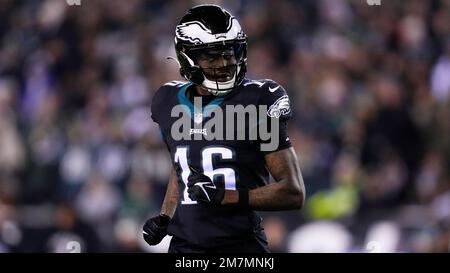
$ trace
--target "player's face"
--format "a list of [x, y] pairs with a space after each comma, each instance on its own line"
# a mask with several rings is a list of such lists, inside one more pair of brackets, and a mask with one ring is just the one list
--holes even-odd
[[237, 68], [236, 64], [237, 64], [233, 48], [217, 49], [211, 49], [200, 53], [197, 59], [197, 63], [202, 69], [206, 78], [213, 81], [224, 82], [231, 80], [235, 74]]

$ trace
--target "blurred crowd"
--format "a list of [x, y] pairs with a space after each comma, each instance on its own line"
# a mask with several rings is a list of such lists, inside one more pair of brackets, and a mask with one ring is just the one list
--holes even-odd
[[[294, 115], [290, 123], [290, 138], [298, 154], [307, 191], [306, 207], [300, 211], [261, 213], [272, 251], [278, 252], [450, 252], [450, 0], [381, 0], [381, 5], [369, 6], [365, 0], [279, 0], [208, 1], [222, 5], [238, 18], [249, 39], [248, 77], [253, 79], [270, 78], [283, 85], [291, 98]], [[171, 167], [169, 155], [150, 116], [151, 95], [165, 82], [180, 79], [176, 63], [165, 58], [174, 55], [173, 42], [175, 25], [188, 8], [205, 1], [126, 0], [80, 0], [81, 5], [69, 6], [65, 0], [1, 0], [0, 9], [0, 252], [164, 252], [169, 238], [158, 247], [147, 247], [141, 236], [141, 227], [146, 218], [159, 213]]]

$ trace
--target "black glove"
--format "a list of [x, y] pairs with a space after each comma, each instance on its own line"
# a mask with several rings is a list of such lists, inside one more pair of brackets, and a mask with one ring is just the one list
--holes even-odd
[[224, 184], [220, 186], [215, 184], [209, 177], [191, 167], [191, 173], [188, 179], [188, 190], [189, 198], [195, 201], [217, 205], [221, 204], [225, 194], [225, 189]]
[[146, 242], [150, 245], [158, 245], [167, 234], [167, 229], [170, 219], [170, 217], [162, 214], [155, 217], [148, 219], [145, 223], [143, 227], [143, 237]]

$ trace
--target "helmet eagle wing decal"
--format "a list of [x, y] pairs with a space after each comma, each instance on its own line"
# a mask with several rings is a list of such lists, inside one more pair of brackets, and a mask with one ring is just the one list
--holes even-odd
[[192, 21], [194, 22], [189, 22], [183, 23], [177, 26], [176, 29], [177, 38], [181, 40], [189, 41], [193, 43], [206, 43], [211, 40], [215, 39], [215, 35], [211, 34], [211, 31], [205, 27], [202, 23], [197, 21]]
[[238, 21], [234, 17], [230, 17], [228, 23], [227, 33], [222, 33], [212, 34], [211, 30], [206, 27], [205, 25], [198, 21], [192, 21], [179, 24], [176, 28], [176, 37], [181, 40], [190, 42], [195, 44], [210, 43], [238, 38], [242, 38], [245, 36]]

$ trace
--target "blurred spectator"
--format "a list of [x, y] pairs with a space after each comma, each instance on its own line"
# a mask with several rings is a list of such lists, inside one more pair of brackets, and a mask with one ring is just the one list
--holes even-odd
[[431, 72], [431, 83], [432, 93], [434, 98], [437, 102], [444, 103], [448, 102], [450, 98], [450, 79], [448, 76], [450, 73], [450, 37], [445, 46], [445, 50], [441, 56], [439, 57], [438, 61], [434, 66]]
[[58, 206], [55, 212], [55, 228], [47, 240], [47, 251], [55, 253], [68, 253], [66, 252], [77, 253], [96, 252], [100, 251], [97, 235], [90, 225], [87, 224], [78, 218], [73, 208], [67, 205], [61, 204], [63, 205]]
[[287, 237], [288, 231], [286, 225], [282, 220], [275, 216], [273, 217], [265, 218], [264, 223], [264, 227], [267, 237], [268, 242], [269, 242], [268, 246], [271, 252], [278, 253], [287, 253]]
[[305, 252], [324, 253], [331, 253], [350, 252], [352, 245], [352, 236], [343, 225], [336, 222], [318, 221], [301, 226], [290, 235], [288, 249], [290, 253], [301, 253]]

